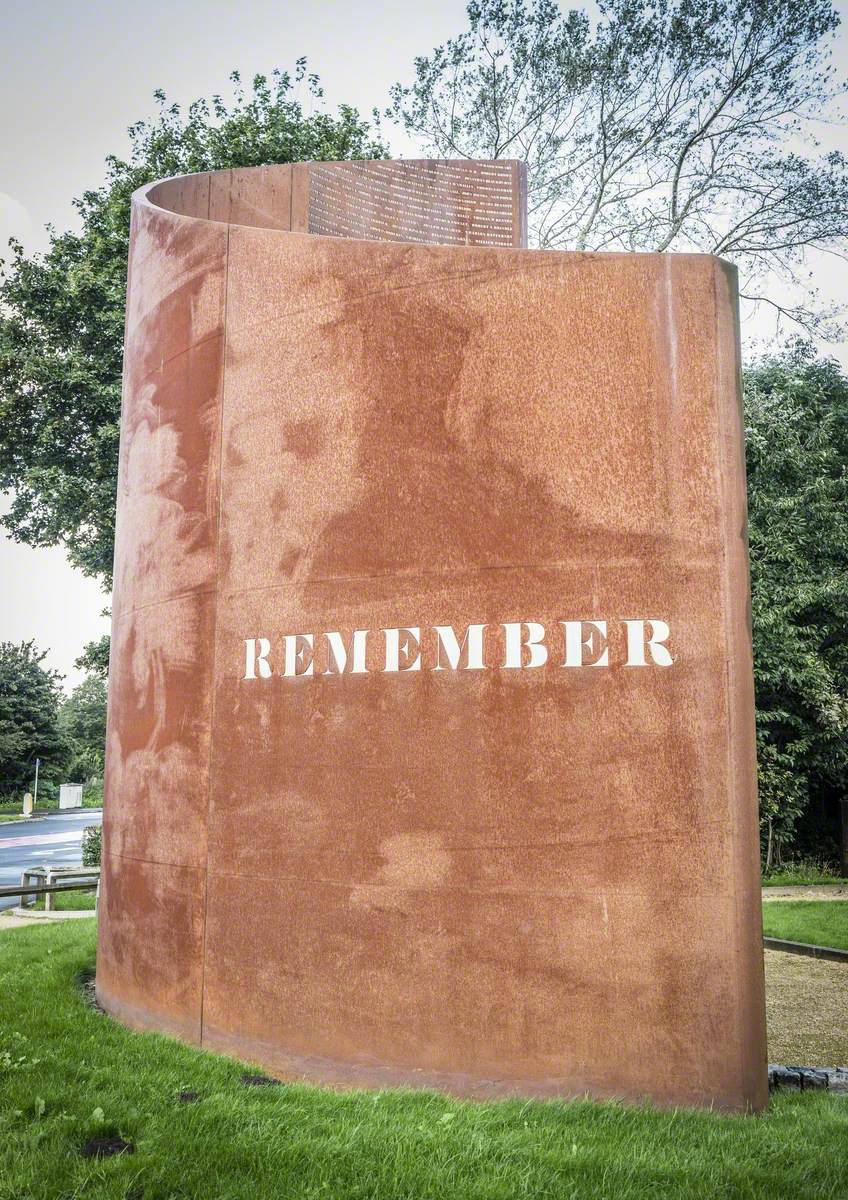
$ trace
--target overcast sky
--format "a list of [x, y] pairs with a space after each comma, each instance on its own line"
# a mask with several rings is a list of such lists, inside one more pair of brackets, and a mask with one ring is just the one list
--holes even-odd
[[[227, 90], [227, 74], [238, 68], [244, 77], [291, 65], [303, 54], [321, 76], [329, 107], [343, 101], [367, 111], [384, 104], [391, 83], [410, 76], [412, 59], [458, 32], [464, 25], [464, 0], [376, 3], [363, 0], [298, 0], [242, 0], [238, 3], [209, 0], [123, 2], [98, 0], [0, 0], [0, 247], [14, 234], [32, 251], [46, 247], [45, 224], [62, 229], [75, 224], [70, 199], [102, 181], [105, 155], [128, 153], [127, 126], [155, 111], [152, 94], [158, 87], [180, 103]], [[33, 550], [0, 537], [0, 640], [34, 639], [72, 686], [81, 676], [72, 665], [85, 643], [109, 628], [100, 612], [109, 602], [95, 583], [71, 568], [60, 550]], [[827, 264], [825, 292], [837, 298], [841, 284], [835, 265]], [[411, 148], [391, 127], [386, 132], [394, 150], [408, 153]], [[848, 61], [848, 36], [843, 32], [838, 55]], [[843, 22], [848, 18], [848, 0], [840, 0]], [[841, 346], [838, 355], [848, 366], [848, 347]]]

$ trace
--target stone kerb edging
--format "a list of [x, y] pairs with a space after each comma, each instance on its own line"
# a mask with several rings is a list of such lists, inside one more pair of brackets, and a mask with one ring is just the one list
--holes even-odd
[[790, 941], [768, 937], [764, 937], [764, 948], [822, 959], [848, 963], [848, 951], [840, 949]]
[[769, 1064], [768, 1071], [769, 1090], [773, 1092], [780, 1090], [828, 1090], [834, 1093], [848, 1095], [848, 1067], [820, 1068], [789, 1066], [778, 1064]]

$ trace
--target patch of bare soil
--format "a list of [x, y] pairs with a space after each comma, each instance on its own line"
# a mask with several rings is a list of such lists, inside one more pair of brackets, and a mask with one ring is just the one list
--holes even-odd
[[93, 1009], [99, 1013], [105, 1015], [104, 1011], [98, 1003], [96, 997], [96, 980], [95, 971], [92, 969], [83, 971], [77, 976], [77, 984], [81, 992], [86, 1003]]
[[136, 1151], [134, 1145], [126, 1141], [118, 1135], [91, 1138], [83, 1145], [80, 1151], [82, 1158], [99, 1158], [110, 1157], [126, 1153], [132, 1154]]

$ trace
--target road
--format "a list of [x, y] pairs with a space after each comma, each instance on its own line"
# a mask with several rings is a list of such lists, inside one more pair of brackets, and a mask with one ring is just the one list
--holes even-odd
[[[22, 822], [0, 823], [0, 887], [19, 883], [23, 869], [39, 865], [75, 865], [81, 862], [81, 838], [85, 826], [102, 824], [102, 809], [81, 809], [52, 813], [43, 818]], [[0, 897], [0, 909], [15, 906], [20, 902], [16, 897]]]

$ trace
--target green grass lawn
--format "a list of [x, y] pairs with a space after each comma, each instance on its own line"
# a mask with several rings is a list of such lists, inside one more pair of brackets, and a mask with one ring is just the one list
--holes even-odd
[[[14, 805], [4, 805], [0, 806], [0, 823], [16, 821], [23, 819], [22, 806], [21, 802]], [[42, 816], [49, 812], [53, 812], [58, 811], [58, 803], [52, 804], [48, 803], [44, 804], [39, 803], [33, 811], [32, 816]]]
[[[14, 807], [0, 808], [0, 823], [24, 820], [21, 804]], [[38, 803], [31, 816], [36, 817], [60, 811], [57, 804], [43, 804]], [[101, 808], [103, 803], [89, 803], [85, 802], [82, 808]]]
[[[52, 901], [53, 911], [69, 911], [94, 910], [96, 903], [96, 895], [94, 891], [82, 891], [70, 890], [66, 892], [54, 893]], [[38, 899], [34, 905], [35, 911], [43, 911], [45, 907], [44, 899]]]
[[[305, 1086], [243, 1087], [243, 1065], [152, 1034], [135, 1034], [87, 1007], [76, 982], [94, 961], [94, 921], [0, 932], [0, 1200], [172, 1200], [266, 1200], [325, 1197], [329, 1200], [489, 1200], [684, 1198], [688, 1200], [836, 1200], [848, 1196], [848, 1100], [819, 1093], [779, 1095], [762, 1118], [731, 1117], [692, 1111], [667, 1112], [610, 1104], [546, 1102], [462, 1103], [428, 1092], [337, 1093]], [[135, 1154], [85, 1160], [79, 1151], [91, 1137], [118, 1135], [135, 1145]], [[197, 1102], [180, 1102], [180, 1092], [196, 1093]]]
[[815, 901], [795, 900], [765, 902], [763, 906], [764, 934], [769, 937], [848, 950], [848, 901], [834, 900]]

